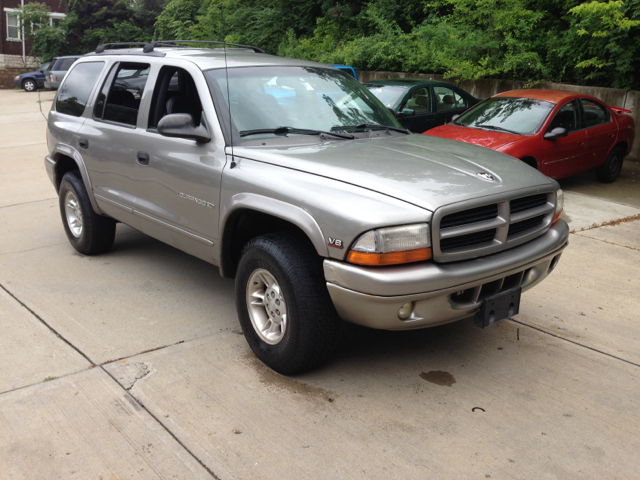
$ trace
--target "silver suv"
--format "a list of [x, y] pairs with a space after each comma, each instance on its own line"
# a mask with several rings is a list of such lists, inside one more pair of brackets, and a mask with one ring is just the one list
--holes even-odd
[[395, 330], [425, 328], [471, 317], [482, 328], [519, 313], [520, 294], [543, 280], [556, 265], [568, 239], [568, 226], [560, 217], [564, 201], [558, 183], [512, 157], [466, 143], [414, 134], [402, 129], [391, 113], [352, 77], [328, 65], [267, 55], [258, 48], [226, 44], [194, 49], [195, 42], [156, 42], [132, 49], [131, 44], [102, 46], [76, 62], [60, 86], [48, 119], [48, 154], [45, 167], [58, 193], [64, 229], [74, 249], [87, 256], [106, 252], [113, 244], [117, 221], [128, 225], [220, 268], [221, 276], [235, 279], [237, 312], [246, 339], [257, 356], [274, 370], [288, 375], [310, 369], [327, 359], [337, 344], [341, 319], [373, 328]]

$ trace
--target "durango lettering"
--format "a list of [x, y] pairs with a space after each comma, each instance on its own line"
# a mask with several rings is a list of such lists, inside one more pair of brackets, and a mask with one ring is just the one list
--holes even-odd
[[206, 207], [210, 208], [214, 208], [214, 204], [206, 201], [202, 199], [197, 198], [187, 194], [180, 192], [179, 194], [180, 198], [183, 198], [187, 200], [192, 201], [200, 205], [206, 206]]

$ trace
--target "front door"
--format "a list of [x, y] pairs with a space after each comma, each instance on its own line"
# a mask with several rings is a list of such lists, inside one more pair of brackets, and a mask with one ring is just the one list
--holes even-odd
[[561, 127], [566, 129], [568, 133], [566, 137], [544, 140], [539, 152], [540, 171], [553, 178], [562, 178], [586, 170], [585, 162], [586, 154], [587, 133], [582, 127], [581, 111], [577, 99], [563, 105], [555, 114], [545, 132], [550, 132], [555, 128]]
[[432, 104], [430, 92], [430, 88], [426, 87], [419, 87], [410, 91], [404, 100], [399, 110], [400, 113], [404, 109], [412, 110], [414, 113], [410, 115], [403, 115], [399, 118], [402, 125], [406, 128], [415, 133], [421, 133], [435, 126], [434, 121], [434, 115], [432, 111]]
[[[217, 119], [209, 104], [203, 108], [203, 101], [212, 101], [202, 74], [199, 70], [165, 65], [159, 71], [147, 119], [148, 128], [141, 131], [134, 176], [141, 201], [137, 208], [137, 214], [146, 218], [151, 235], [210, 262], [213, 258], [213, 246], [218, 236], [219, 201], [222, 172], [226, 159], [222, 134], [211, 131], [211, 127], [217, 124]], [[157, 132], [157, 124], [164, 116], [178, 113], [187, 113], [193, 116], [195, 126], [206, 121], [213, 137], [210, 143], [198, 143], [194, 140], [164, 137]]]

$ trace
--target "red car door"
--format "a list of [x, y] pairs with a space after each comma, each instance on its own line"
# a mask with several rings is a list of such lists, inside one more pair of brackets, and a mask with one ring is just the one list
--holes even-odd
[[585, 160], [589, 169], [596, 168], [604, 163], [610, 150], [616, 141], [618, 132], [618, 127], [616, 121], [612, 119], [609, 110], [604, 106], [593, 100], [584, 98], [579, 100], [582, 105], [584, 116], [584, 120], [588, 137], [587, 146], [588, 153]]
[[565, 137], [543, 140], [539, 152], [540, 170], [545, 174], [553, 178], [561, 178], [588, 170], [586, 163], [588, 135], [582, 127], [581, 111], [577, 99], [563, 105], [555, 114], [552, 120], [542, 134], [549, 132], [558, 127], [565, 128], [568, 133]]

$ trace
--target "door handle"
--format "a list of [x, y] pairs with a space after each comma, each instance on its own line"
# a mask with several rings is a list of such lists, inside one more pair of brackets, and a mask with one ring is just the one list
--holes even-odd
[[78, 141], [78, 144], [80, 148], [87, 149], [89, 145], [88, 139], [82, 138], [81, 137]]
[[148, 153], [146, 152], [138, 152], [137, 155], [137, 162], [142, 165], [148, 165], [149, 163], [150, 158]]

